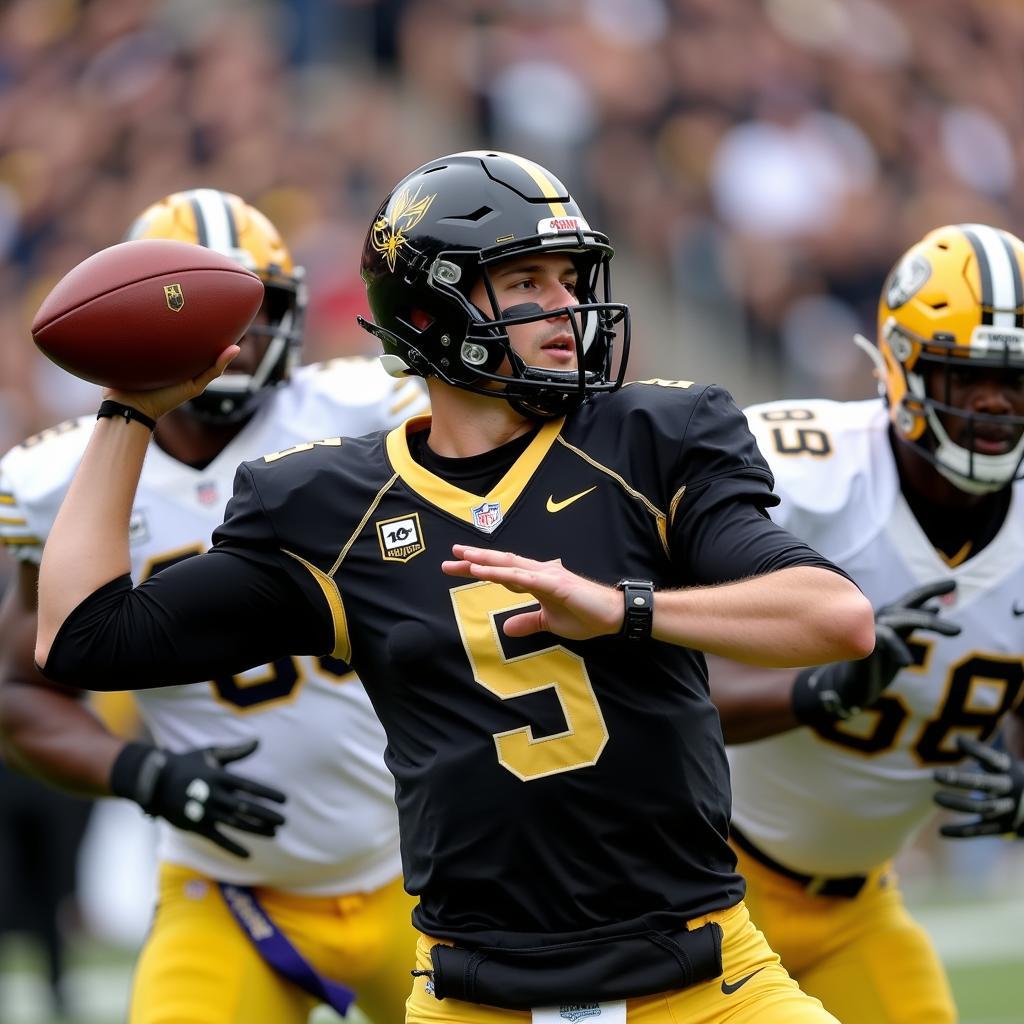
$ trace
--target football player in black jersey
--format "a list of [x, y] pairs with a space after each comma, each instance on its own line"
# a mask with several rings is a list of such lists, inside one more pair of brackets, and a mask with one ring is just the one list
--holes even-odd
[[420, 899], [413, 919], [423, 935], [406, 1017], [409, 1022], [551, 1022], [600, 1015], [602, 1022], [831, 1021], [818, 1002], [800, 993], [747, 917], [728, 837], [729, 779], [717, 714], [709, 699], [703, 650], [762, 665], [797, 666], [866, 656], [875, 642], [871, 608], [855, 586], [824, 558], [771, 523], [772, 479], [741, 415], [723, 390], [680, 380], [623, 384], [629, 310], [610, 298], [609, 239], [591, 228], [562, 184], [542, 167], [510, 154], [479, 152], [440, 158], [412, 172], [384, 201], [367, 234], [361, 269], [388, 371], [426, 376], [435, 412], [387, 434], [321, 439], [242, 465], [215, 547], [132, 588], [126, 574], [128, 509], [149, 432], [133, 413], [154, 419], [199, 391], [233, 356], [230, 347], [206, 376], [157, 392], [107, 395], [130, 413], [101, 421], [49, 539], [41, 571], [38, 660], [52, 678], [99, 689], [128, 677], [140, 688], [238, 670], [287, 653], [335, 654], [358, 669], [388, 735], [387, 761], [395, 777], [407, 888]]

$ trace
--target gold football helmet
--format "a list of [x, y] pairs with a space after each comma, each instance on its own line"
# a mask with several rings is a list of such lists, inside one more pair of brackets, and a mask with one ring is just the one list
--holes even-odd
[[[1024, 242], [1008, 232], [981, 224], [961, 224], [936, 228], [899, 260], [884, 284], [878, 311], [878, 345], [884, 365], [879, 368], [894, 430], [900, 439], [915, 446], [944, 476], [966, 492], [981, 493], [999, 490], [1018, 477], [1024, 456], [1024, 417], [983, 413], [951, 404], [949, 389], [951, 371], [977, 369], [997, 370], [1013, 375], [1012, 385], [1019, 389], [1024, 371]], [[980, 432], [1005, 431], [1010, 448], [1002, 454], [981, 454], [973, 443]], [[953, 442], [942, 420], [964, 419], [966, 446]], [[933, 384], [933, 368], [946, 367]]]
[[135, 219], [126, 235], [126, 240], [159, 238], [183, 241], [205, 246], [227, 255], [260, 277], [266, 289], [262, 310], [266, 323], [261, 325], [259, 316], [247, 335], [270, 338], [262, 359], [253, 374], [230, 372], [214, 380], [187, 408], [199, 418], [220, 422], [236, 422], [249, 417], [268, 390], [287, 378], [298, 359], [306, 304], [306, 293], [303, 268], [294, 266], [290, 253], [277, 230], [265, 215], [230, 192], [201, 188], [170, 194], [147, 208]]

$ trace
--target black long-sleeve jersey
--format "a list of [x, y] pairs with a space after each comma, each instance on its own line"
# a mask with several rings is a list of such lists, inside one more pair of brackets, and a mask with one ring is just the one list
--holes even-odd
[[388, 733], [387, 762], [395, 777], [407, 888], [421, 899], [414, 922], [425, 933], [469, 943], [512, 945], [674, 924], [736, 903], [744, 889], [726, 840], [730, 808], [728, 768], [702, 654], [680, 646], [610, 637], [577, 643], [546, 633], [514, 640], [502, 633], [504, 619], [534, 602], [495, 583], [447, 577], [439, 567], [456, 543], [493, 546], [537, 559], [561, 558], [570, 570], [610, 584], [624, 577], [651, 579], [660, 588], [720, 583], [794, 565], [834, 566], [770, 522], [763, 510], [774, 503], [771, 475], [742, 417], [725, 391], [678, 382], [647, 382], [595, 398], [567, 418], [546, 423], [487, 495], [472, 494], [428, 471], [411, 457], [407, 432], [427, 427], [425, 419], [387, 433], [299, 446], [240, 466], [233, 497], [211, 552], [166, 569], [132, 591], [126, 578], [107, 585], [76, 608], [55, 641], [45, 670], [56, 679], [99, 688], [130, 678], [140, 687], [202, 679], [294, 654], [333, 655], [356, 668]]

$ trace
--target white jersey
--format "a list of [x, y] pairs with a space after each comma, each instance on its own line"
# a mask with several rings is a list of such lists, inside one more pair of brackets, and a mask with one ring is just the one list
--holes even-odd
[[954, 742], [958, 733], [987, 740], [1004, 714], [1024, 701], [1024, 484], [1015, 485], [1007, 517], [997, 536], [980, 552], [952, 569], [934, 549], [903, 499], [887, 432], [889, 418], [881, 400], [843, 403], [820, 401], [774, 402], [745, 410], [751, 427], [774, 472], [781, 503], [771, 517], [847, 571], [876, 608], [923, 584], [952, 577], [957, 591], [942, 600], [942, 617], [963, 627], [955, 638], [920, 632], [909, 641], [916, 662], [900, 673], [874, 707], [822, 731], [804, 728], [729, 749], [734, 795], [733, 822], [753, 843], [782, 864], [808, 874], [844, 875], [865, 873], [893, 856], [935, 812], [933, 768], [961, 761]]
[[[161, 821], [160, 857], [234, 883], [264, 885], [309, 895], [372, 891], [401, 873], [393, 780], [382, 761], [386, 739], [362, 686], [347, 666], [330, 658], [286, 658], [269, 666], [206, 683], [144, 690], [136, 694], [140, 712], [157, 745], [173, 751], [259, 739], [259, 749], [232, 769], [287, 792], [286, 823], [273, 839], [237, 834], [253, 855], [245, 861], [224, 852], [207, 840]], [[414, 379], [397, 381], [386, 375], [376, 359], [341, 359], [298, 369], [287, 384], [276, 389], [228, 446], [203, 470], [175, 461], [154, 444], [149, 447], [131, 519], [130, 544], [133, 578], [138, 582], [172, 562], [206, 550], [231, 492], [238, 463], [315, 439], [388, 429], [427, 408], [426, 393]], [[0, 463], [0, 534], [17, 558], [36, 561], [96, 420], [84, 417], [46, 431], [8, 453]]]

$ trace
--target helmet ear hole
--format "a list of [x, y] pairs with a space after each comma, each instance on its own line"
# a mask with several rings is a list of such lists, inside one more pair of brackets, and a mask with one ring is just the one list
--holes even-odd
[[908, 435], [913, 431], [915, 424], [915, 420], [912, 414], [906, 408], [900, 408], [897, 412], [897, 427], [901, 433]]
[[421, 332], [426, 331], [435, 322], [435, 318], [422, 309], [414, 308], [409, 312], [408, 321], [412, 327]]
[[893, 331], [891, 341], [894, 356], [902, 363], [905, 363], [910, 357], [912, 353], [912, 346], [909, 340], [901, 332]]
[[477, 369], [484, 368], [491, 359], [487, 349], [484, 346], [474, 342], [466, 341], [462, 343], [460, 355], [464, 363]]

